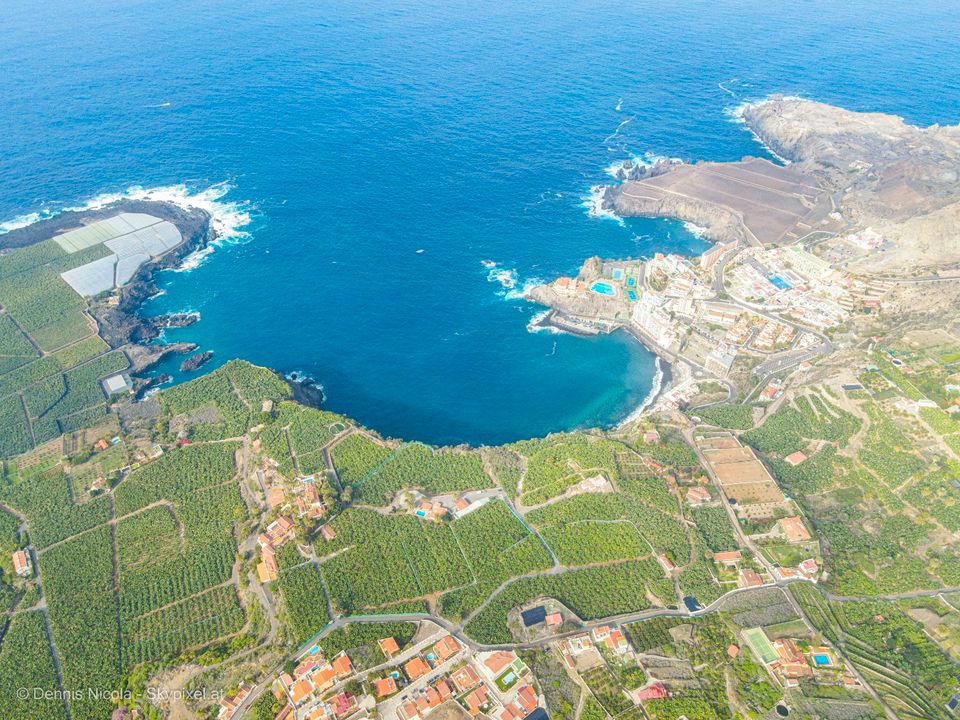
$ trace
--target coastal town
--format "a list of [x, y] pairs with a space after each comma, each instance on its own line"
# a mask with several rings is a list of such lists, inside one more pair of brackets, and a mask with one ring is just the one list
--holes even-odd
[[[493, 445], [433, 445], [383, 434], [327, 407], [277, 371], [234, 359], [175, 386], [161, 386], [137, 372], [167, 351], [137, 342], [159, 326], [137, 322], [131, 308], [152, 286], [146, 271], [203, 243], [190, 227], [198, 218], [168, 208], [121, 205], [77, 221], [53, 220], [49, 235], [0, 254], [0, 424], [0, 600], [7, 605], [0, 637], [0, 717], [62, 720], [548, 720], [724, 720], [789, 717], [817, 720], [954, 720], [960, 705], [960, 325], [923, 298], [960, 305], [960, 282], [946, 271], [904, 281], [863, 271], [864, 260], [892, 258], [903, 241], [888, 229], [848, 222], [803, 172], [755, 159], [724, 166], [629, 167], [610, 201], [625, 211], [651, 194], [734, 183], [759, 195], [794, 193], [786, 211], [720, 213], [700, 230], [716, 241], [702, 256], [586, 261], [579, 273], [530, 290], [529, 298], [549, 308], [540, 325], [578, 335], [626, 331], [659, 355], [665, 380], [657, 401], [614, 428], [582, 428]], [[15, 692], [28, 683], [43, 691], [24, 699]], [[41, 290], [54, 310], [34, 313]]]

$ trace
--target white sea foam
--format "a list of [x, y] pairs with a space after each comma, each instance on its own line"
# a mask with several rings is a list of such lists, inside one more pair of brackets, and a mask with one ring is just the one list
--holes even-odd
[[245, 229], [251, 222], [253, 209], [249, 202], [224, 200], [233, 187], [224, 181], [200, 190], [195, 191], [182, 184], [149, 188], [134, 185], [122, 192], [102, 193], [79, 205], [47, 209], [25, 215], [0, 223], [0, 234], [45, 219], [51, 218], [63, 212], [81, 212], [98, 210], [123, 200], [136, 200], [165, 202], [188, 210], [201, 209], [211, 216], [211, 228], [216, 235], [212, 243], [186, 257], [176, 271], [189, 271], [200, 266], [213, 251], [217, 244], [238, 244], [248, 241], [252, 235]]
[[692, 222], [684, 221], [682, 224], [685, 229], [693, 235], [697, 237], [702, 239], [707, 230], [707, 228], [698, 225]]
[[252, 208], [249, 202], [223, 200], [233, 187], [224, 181], [198, 191], [191, 191], [185, 184], [147, 188], [140, 186], [133, 186], [122, 192], [100, 194], [80, 206], [64, 208], [65, 211], [83, 211], [96, 210], [122, 200], [142, 200], [164, 202], [186, 209], [200, 209], [211, 215], [211, 227], [216, 232], [217, 242], [237, 243], [249, 240], [250, 234], [244, 228], [250, 224]]
[[50, 216], [47, 210], [40, 212], [34, 212], [15, 217], [9, 220], [0, 223], [0, 234], [4, 234], [11, 231], [31, 225]]
[[[550, 334], [563, 334], [564, 331], [552, 325], [548, 325], [544, 326], [539, 324], [545, 319], [551, 310], [547, 309], [533, 315], [527, 325], [527, 331], [533, 333], [544, 332]], [[550, 354], [555, 354], [555, 348], [554, 347], [554, 352]]]
[[529, 292], [535, 287], [546, 283], [547, 281], [539, 277], [534, 277], [525, 280], [521, 283], [516, 285], [512, 288], [503, 293], [503, 297], [508, 300], [527, 300]]
[[660, 356], [656, 357], [656, 370], [652, 381], [651, 388], [647, 395], [641, 404], [626, 417], [619, 425], [622, 426], [640, 418], [655, 401], [662, 389], [664, 375]]
[[628, 124], [634, 120], [637, 117], [634, 115], [620, 122], [616, 128], [613, 133], [612, 133], [603, 140], [603, 143], [606, 144], [619, 136], [621, 130]]
[[499, 264], [495, 263], [490, 264], [484, 263], [484, 266], [488, 269], [487, 278], [488, 282], [499, 284], [503, 289], [508, 290], [515, 288], [518, 281], [518, 275], [516, 270], [501, 267]]
[[624, 220], [612, 211], [603, 207], [603, 202], [606, 186], [602, 185], [595, 185], [590, 188], [590, 194], [584, 197], [581, 206], [587, 209], [587, 213], [589, 217], [597, 218], [616, 222], [621, 226], [625, 226]]
[[615, 108], [616, 111], [619, 112], [622, 110], [623, 99], [619, 97], [617, 104]]

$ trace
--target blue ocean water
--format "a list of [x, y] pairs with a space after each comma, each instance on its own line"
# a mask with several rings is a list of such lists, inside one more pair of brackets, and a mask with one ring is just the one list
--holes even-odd
[[488, 258], [523, 283], [575, 271], [585, 257], [699, 251], [703, 244], [676, 222], [591, 218], [583, 204], [591, 186], [609, 180], [604, 168], [632, 155], [729, 160], [765, 151], [725, 113], [737, 103], [781, 91], [863, 110], [895, 112], [920, 125], [960, 121], [960, 15], [946, 2], [744, 0], [515, 2], [483, 3], [429, 0], [248, 2], [217, 0], [45, 2], [8, 0], [0, 5], [0, 97], [0, 219], [85, 203], [102, 193], [185, 184], [191, 193], [228, 186], [222, 209], [250, 213], [243, 233], [189, 272], [163, 274], [163, 295], [149, 304], [148, 312], [199, 310], [202, 322], [168, 336], [214, 350], [217, 363], [235, 357], [313, 376], [327, 389], [328, 405], [390, 435], [440, 442], [499, 442], [567, 428], [616, 422], [642, 402], [654, 376], [654, 358], [643, 347], [619, 335], [589, 340], [525, 330], [537, 307], [511, 297], [480, 263]]

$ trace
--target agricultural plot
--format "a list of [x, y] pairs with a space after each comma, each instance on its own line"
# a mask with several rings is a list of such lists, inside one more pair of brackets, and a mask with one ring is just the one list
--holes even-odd
[[625, 494], [586, 494], [567, 498], [527, 513], [527, 520], [538, 527], [569, 524], [584, 520], [610, 521], [619, 520], [629, 521], [646, 541], [659, 553], [667, 553], [679, 564], [683, 564], [689, 556], [690, 547], [685, 528], [676, 518]]
[[276, 401], [290, 396], [290, 389], [280, 378], [266, 368], [259, 368], [240, 360], [233, 360], [210, 373], [184, 384], [167, 389], [161, 394], [161, 401], [168, 410], [186, 425], [193, 439], [202, 440], [229, 438], [241, 435], [256, 421], [266, 400]]
[[236, 589], [232, 585], [216, 588], [132, 620], [123, 621], [121, 650], [123, 663], [127, 667], [142, 662], [174, 659], [186, 650], [201, 647], [211, 642], [240, 631], [247, 619], [237, 597]]
[[331, 450], [331, 457], [341, 482], [344, 486], [360, 484], [389, 458], [393, 451], [361, 433], [355, 433], [338, 442]]
[[507, 447], [525, 458], [525, 469], [519, 501], [526, 506], [536, 505], [563, 494], [570, 486], [601, 473], [608, 479], [614, 480], [618, 477], [617, 454], [624, 447], [618, 443], [604, 438], [572, 433], [552, 436], [545, 439], [532, 440], [516, 443]]
[[816, 392], [793, 399], [793, 405], [784, 405], [760, 427], [745, 433], [742, 437], [761, 453], [783, 457], [798, 450], [805, 450], [812, 440], [824, 440], [844, 445], [857, 430], [860, 424], [856, 417], [838, 407]]
[[639, 652], [645, 653], [672, 645], [673, 641], [670, 630], [688, 621], [680, 618], [663, 617], [650, 619], [628, 624], [626, 628], [627, 635], [634, 648]]
[[283, 599], [286, 619], [293, 641], [298, 644], [303, 643], [323, 628], [330, 620], [326, 597], [318, 570], [313, 564], [306, 564], [281, 572], [277, 581], [277, 587]]
[[50, 549], [40, 559], [40, 569], [43, 579], [54, 643], [60, 660], [64, 689], [80, 695], [70, 703], [71, 717], [84, 720], [98, 720], [109, 715], [113, 708], [109, 698], [100, 699], [86, 695], [86, 688], [120, 688], [120, 649], [118, 645], [117, 606], [113, 585], [111, 529], [104, 526]]
[[633, 704], [627, 697], [616, 677], [605, 663], [580, 674], [594, 696], [608, 714], [616, 716], [630, 708]]
[[693, 413], [705, 423], [719, 427], [738, 430], [750, 430], [753, 426], [753, 406], [739, 404], [741, 405], [718, 405], [713, 407], [698, 409]]
[[107, 498], [95, 498], [83, 504], [75, 504], [68, 479], [58, 467], [46, 473], [15, 475], [9, 478], [0, 490], [0, 500], [15, 508], [28, 517], [33, 545], [41, 549], [66, 538], [106, 522], [110, 516], [110, 506]]
[[331, 440], [350, 423], [343, 416], [328, 412], [314, 409], [291, 402], [285, 402], [280, 405], [275, 423], [285, 427], [290, 444], [296, 457], [300, 470], [303, 474], [314, 474], [325, 470], [325, 462], [320, 449]]
[[719, 552], [735, 550], [739, 547], [726, 512], [723, 507], [715, 506], [706, 506], [692, 509], [691, 516], [707, 547], [713, 552]]
[[[116, 489], [118, 557], [122, 617], [133, 618], [229, 580], [236, 549], [231, 527], [247, 515], [237, 486], [233, 480], [235, 443], [193, 445], [171, 452], [131, 474]], [[150, 554], [151, 539], [169, 552]]]
[[29, 334], [43, 351], [52, 351], [90, 335], [94, 334], [84, 312], [84, 301], [62, 279], [55, 269], [42, 265], [0, 277], [0, 303], [23, 331]]
[[519, 484], [523, 471], [523, 459], [515, 453], [503, 447], [490, 447], [485, 450], [486, 456], [493, 473], [503, 490], [512, 500], [516, 499]]
[[484, 471], [480, 454], [473, 450], [447, 449], [435, 449], [420, 443], [410, 443], [401, 447], [386, 461], [354, 487], [354, 499], [358, 502], [380, 505], [387, 503], [401, 490], [415, 488], [429, 494], [436, 494], [488, 488], [493, 485]]
[[453, 522], [452, 529], [459, 547], [463, 553], [472, 581], [463, 587], [444, 594], [440, 600], [441, 613], [448, 617], [463, 618], [481, 604], [488, 595], [504, 582], [525, 573], [548, 569], [551, 565], [551, 558], [541, 543], [502, 501], [491, 501], [464, 517]]
[[628, 521], [602, 521], [584, 520], [568, 524], [541, 528], [541, 535], [552, 550], [561, 564], [567, 566], [574, 566], [628, 559], [637, 559], [650, 554], [650, 547]]
[[[122, 352], [114, 351], [66, 371], [62, 376], [54, 375], [24, 389], [24, 401], [33, 421], [34, 440], [38, 444], [54, 438], [77, 427], [77, 423], [71, 422], [71, 417], [82, 412], [84, 419], [81, 424], [88, 424], [88, 418], [93, 419], [102, 415], [106, 398], [100, 383], [101, 378], [126, 369], [130, 363]], [[90, 410], [101, 407], [101, 412], [91, 415]]]
[[407, 600], [465, 585], [471, 581], [471, 576], [450, 526], [445, 524], [426, 523], [410, 515], [384, 515], [370, 510], [347, 510], [333, 522], [338, 537], [331, 543], [320, 541], [316, 551], [322, 555], [341, 550], [338, 554], [321, 564], [321, 572], [335, 606], [342, 611], [353, 612], [402, 600]]
[[0, 375], [38, 358], [38, 352], [6, 313], [0, 316]]
[[951, 716], [945, 705], [956, 689], [957, 666], [924, 632], [921, 624], [911, 619], [893, 603], [876, 601], [835, 603], [825, 600], [816, 588], [808, 585], [797, 585], [790, 590], [818, 630], [839, 647], [870, 684], [900, 717], [930, 720], [948, 720]]
[[22, 404], [19, 398], [15, 396], [3, 399], [0, 403], [0, 457], [10, 457], [27, 451], [33, 447], [32, 438]]
[[656, 561], [648, 559], [569, 571], [558, 575], [538, 576], [518, 579], [493, 596], [489, 603], [468, 622], [465, 628], [467, 634], [479, 642], [490, 643], [507, 643], [511, 641], [511, 634], [506, 623], [509, 610], [539, 597], [552, 597], [564, 604], [581, 618], [586, 620], [622, 614], [648, 608], [650, 604], [642, 589], [648, 590], [662, 602], [672, 601], [672, 584], [664, 580], [662, 568]]
[[[54, 695], [59, 687], [42, 614], [38, 612], [19, 613], [11, 618], [0, 646], [0, 717], [21, 720], [60, 720], [66, 718], [64, 703]], [[19, 699], [16, 692], [21, 688], [37, 688], [43, 693], [51, 693], [34, 698], [32, 694], [26, 699]]]

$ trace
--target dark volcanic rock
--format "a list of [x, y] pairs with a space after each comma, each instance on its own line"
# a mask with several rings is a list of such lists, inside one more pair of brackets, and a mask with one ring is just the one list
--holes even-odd
[[213, 351], [205, 351], [193, 355], [183, 361], [180, 366], [180, 372], [190, 372], [199, 368], [207, 362], [213, 355]]

